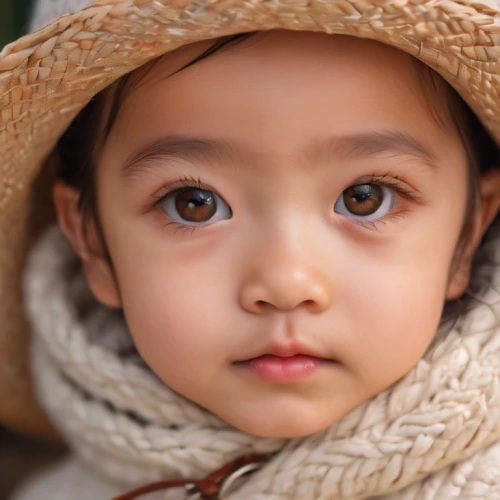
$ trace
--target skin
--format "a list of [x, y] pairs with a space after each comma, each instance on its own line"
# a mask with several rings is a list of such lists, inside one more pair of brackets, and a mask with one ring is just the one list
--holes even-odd
[[[409, 55], [372, 41], [310, 33], [272, 32], [258, 35], [215, 54], [174, 75], [170, 75], [205, 50], [211, 42], [193, 44], [163, 58], [125, 100], [97, 161], [98, 210], [112, 265], [93, 249], [99, 242], [94, 229], [84, 238], [82, 217], [77, 208], [78, 192], [59, 182], [54, 191], [60, 222], [83, 262], [88, 281], [97, 298], [111, 307], [122, 307], [134, 341], [147, 364], [168, 386], [242, 430], [259, 436], [296, 437], [322, 430], [405, 375], [425, 353], [438, 327], [444, 301], [461, 295], [469, 281], [470, 261], [484, 231], [498, 210], [500, 185], [497, 173], [481, 179], [481, 207], [473, 216], [473, 229], [458, 260], [454, 259], [465, 212], [467, 193], [467, 166], [464, 148], [454, 127], [441, 128], [429, 114]], [[154, 202], [177, 187], [184, 176], [200, 179], [204, 189], [214, 191], [231, 209], [195, 228], [175, 225], [164, 204]], [[298, 346], [326, 360], [310, 375], [289, 383], [266, 382], [241, 362], [276, 349], [293, 351]], [[395, 192], [394, 205], [381, 219], [366, 222], [339, 211], [337, 201], [351, 185], [367, 183], [375, 173]], [[231, 153], [170, 155], [145, 168], [123, 168], [143, 146], [164, 136], [230, 143]], [[353, 148], [339, 137], [390, 132], [411, 137], [430, 153], [431, 161], [407, 148], [384, 145], [377, 150], [358, 144]], [[397, 194], [395, 183], [408, 194]]]

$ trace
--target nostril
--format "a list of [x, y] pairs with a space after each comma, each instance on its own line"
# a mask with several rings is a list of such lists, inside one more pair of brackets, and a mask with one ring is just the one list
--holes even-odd
[[310, 310], [314, 310], [318, 307], [317, 301], [311, 299], [307, 299], [299, 303], [289, 304], [274, 304], [273, 302], [269, 302], [264, 300], [258, 300], [255, 302], [256, 310], [263, 312], [271, 308], [275, 308], [281, 310], [289, 310], [293, 309], [299, 305], [304, 306]]

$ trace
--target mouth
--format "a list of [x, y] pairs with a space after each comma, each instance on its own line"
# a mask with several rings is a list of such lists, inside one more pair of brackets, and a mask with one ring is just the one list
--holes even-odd
[[269, 349], [265, 353], [249, 359], [236, 362], [232, 365], [238, 369], [250, 372], [251, 374], [268, 382], [283, 384], [291, 383], [303, 380], [311, 377], [323, 368], [336, 362], [333, 360], [321, 357], [307, 349], [296, 349], [291, 346], [275, 346]]

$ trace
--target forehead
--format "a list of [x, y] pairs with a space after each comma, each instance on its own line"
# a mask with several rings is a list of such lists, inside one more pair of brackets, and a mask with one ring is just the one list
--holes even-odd
[[360, 127], [377, 128], [397, 124], [411, 133], [418, 129], [421, 135], [432, 135], [437, 127], [422, 91], [422, 80], [411, 57], [398, 50], [373, 41], [344, 36], [305, 32], [276, 31], [256, 34], [237, 43], [230, 43], [214, 53], [183, 69], [212, 46], [214, 41], [207, 41], [189, 45], [166, 55], [131, 75], [115, 127], [121, 137], [126, 136], [133, 142], [140, 136], [153, 136], [160, 131], [165, 134], [182, 133], [188, 127], [190, 135], [198, 128], [201, 135], [221, 135], [228, 140], [244, 131], [247, 137], [267, 133], [277, 146], [297, 135], [297, 127], [305, 135], [323, 134], [326, 127], [337, 131], [357, 133]]
[[[412, 57], [403, 52], [375, 41], [342, 35], [330, 35], [323, 33], [278, 30], [267, 32], [258, 32], [239, 37], [202, 41], [182, 47], [157, 59], [132, 73], [130, 80], [130, 88], [153, 84], [176, 75], [186, 66], [198, 73], [201, 68], [221, 72], [221, 76], [227, 78], [235, 78], [237, 69], [246, 69], [254, 72], [249, 77], [256, 79], [268, 73], [271, 66], [278, 64], [275, 73], [294, 69], [296, 77], [302, 72], [322, 69], [327, 72], [335, 65], [336, 77], [341, 72], [356, 72], [368, 75], [374, 72], [381, 76], [392, 70], [400, 71], [407, 84], [414, 80], [416, 75], [411, 63]], [[256, 65], [260, 65], [260, 71], [256, 71]], [[230, 71], [229, 64], [236, 70]]]

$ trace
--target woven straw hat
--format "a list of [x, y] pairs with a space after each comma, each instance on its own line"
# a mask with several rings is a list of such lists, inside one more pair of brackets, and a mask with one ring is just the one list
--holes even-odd
[[[48, 184], [36, 180], [43, 164], [70, 122], [94, 95], [118, 78], [160, 55], [191, 42], [248, 31], [276, 29], [308, 30], [344, 34], [373, 39], [399, 48], [418, 58], [441, 74], [461, 95], [500, 145], [500, 2], [495, 0], [271, 0], [101, 0], [86, 9], [57, 18], [41, 29], [6, 46], [0, 54], [0, 422], [22, 431], [39, 434], [48, 433], [50, 426], [35, 402], [30, 382], [28, 349], [29, 327], [23, 311], [20, 279], [26, 254], [37, 233], [51, 217]], [[90, 0], [59, 1], [64, 13], [88, 4]]]

